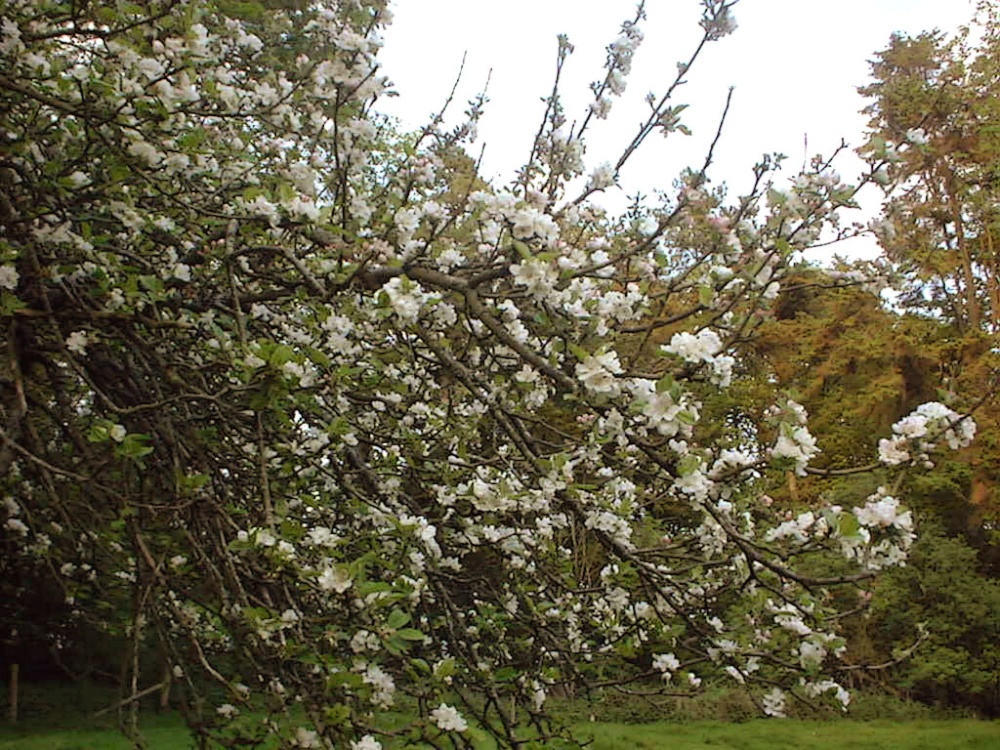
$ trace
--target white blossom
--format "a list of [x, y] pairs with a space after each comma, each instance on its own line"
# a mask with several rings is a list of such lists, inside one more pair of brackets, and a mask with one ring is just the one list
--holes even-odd
[[539, 299], [547, 297], [551, 294], [558, 279], [558, 274], [551, 264], [539, 259], [531, 259], [518, 264], [510, 265], [510, 273], [516, 284], [525, 287], [530, 295]]
[[463, 732], [468, 729], [468, 725], [465, 719], [461, 715], [456, 708], [447, 704], [443, 703], [430, 712], [430, 716], [438, 727], [444, 731], [450, 731]]
[[654, 670], [661, 672], [664, 680], [669, 681], [672, 675], [680, 666], [679, 660], [672, 653], [654, 655], [652, 666]]
[[620, 389], [617, 377], [623, 370], [616, 351], [608, 351], [589, 356], [582, 362], [576, 365], [576, 376], [588, 391], [600, 394], [616, 395]]
[[537, 237], [547, 242], [553, 240], [558, 234], [558, 227], [551, 217], [532, 207], [525, 207], [514, 212], [511, 218], [513, 224], [512, 231], [514, 237], [518, 239], [526, 239]]
[[79, 356], [85, 356], [87, 347], [89, 343], [88, 335], [83, 331], [74, 331], [69, 335], [65, 341], [66, 348], [71, 352]]
[[398, 277], [394, 277], [383, 285], [382, 290], [387, 296], [393, 310], [404, 323], [415, 323], [419, 317], [423, 306], [432, 296], [424, 292], [419, 283]]
[[612, 187], [615, 183], [615, 174], [612, 166], [608, 163], [603, 163], [592, 172], [587, 183], [587, 189], [597, 191]]
[[10, 290], [14, 290], [17, 288], [19, 281], [19, 275], [17, 270], [11, 265], [2, 265], [0, 268], [0, 288], [4, 288]]
[[659, 227], [659, 223], [653, 216], [646, 216], [636, 224], [636, 229], [639, 234], [645, 237], [650, 237], [658, 231]]
[[865, 506], [853, 509], [854, 515], [862, 525], [875, 528], [897, 527], [904, 531], [912, 531], [913, 527], [912, 515], [910, 511], [900, 513], [899, 502], [893, 497], [877, 493], [867, 499]]
[[217, 714], [227, 720], [232, 719], [240, 714], [240, 710], [230, 703], [224, 703], [216, 708]]
[[324, 746], [317, 732], [304, 727], [297, 727], [295, 733], [294, 738], [295, 746], [304, 750], [313, 750]]
[[336, 593], [341, 594], [348, 590], [353, 584], [353, 580], [347, 570], [339, 566], [327, 566], [321, 573], [317, 580], [319, 587], [324, 591], [333, 591]]
[[764, 712], [769, 716], [777, 718], [786, 718], [785, 707], [785, 693], [779, 688], [775, 687], [763, 696], [762, 701]]

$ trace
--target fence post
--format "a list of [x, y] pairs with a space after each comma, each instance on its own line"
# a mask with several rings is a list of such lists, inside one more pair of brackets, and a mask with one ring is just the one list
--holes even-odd
[[16, 724], [18, 717], [18, 702], [19, 680], [19, 664], [13, 662], [10, 666], [10, 673], [8, 687], [8, 718], [11, 724]]

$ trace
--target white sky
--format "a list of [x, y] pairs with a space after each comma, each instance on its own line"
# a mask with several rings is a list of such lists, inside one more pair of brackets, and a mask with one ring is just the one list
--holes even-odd
[[[865, 103], [855, 90], [868, 81], [868, 59], [886, 47], [894, 30], [912, 34], [936, 28], [949, 33], [972, 18], [973, 0], [741, 0], [733, 11], [740, 27], [734, 34], [707, 46], [675, 97], [675, 104], [690, 104], [682, 121], [694, 130], [693, 136], [653, 134], [621, 174], [620, 187], [599, 202], [613, 210], [624, 208], [626, 195], [669, 187], [684, 166], [700, 166], [713, 135], [730, 85], [735, 87], [732, 107], [710, 176], [736, 193], [749, 189], [751, 169], [763, 153], [787, 153], [786, 172], [794, 173], [810, 155], [831, 153], [844, 138], [852, 148], [861, 144], [866, 120], [859, 112]], [[401, 0], [393, 5], [395, 20], [386, 33], [380, 61], [400, 96], [380, 102], [381, 109], [399, 117], [405, 129], [419, 128], [443, 104], [466, 53], [465, 69], [449, 122], [459, 122], [467, 101], [481, 89], [490, 71], [489, 104], [479, 129], [479, 146], [485, 144], [483, 176], [502, 185], [527, 158], [554, 77], [557, 33], [566, 33], [577, 51], [568, 59], [561, 88], [568, 121], [581, 120], [591, 99], [588, 83], [602, 78], [606, 46], [618, 36], [621, 23], [635, 14], [633, 0]], [[647, 19], [641, 26], [645, 39], [636, 54], [624, 97], [615, 100], [609, 119], [590, 125], [586, 158], [588, 172], [603, 161], [615, 161], [649, 111], [643, 100], [648, 92], [662, 93], [675, 76], [677, 61], [687, 60], [699, 39], [699, 0], [647, 0]], [[877, 250], [871, 242], [860, 241], [836, 248], [837, 252], [872, 256]], [[862, 168], [856, 159], [839, 161], [839, 172], [852, 180]], [[880, 196], [873, 189], [864, 200], [870, 214], [877, 210]]]

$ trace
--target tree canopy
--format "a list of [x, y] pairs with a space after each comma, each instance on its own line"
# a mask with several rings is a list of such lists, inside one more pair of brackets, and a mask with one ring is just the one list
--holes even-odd
[[950, 39], [935, 31], [912, 37], [897, 34], [872, 63], [873, 83], [859, 90], [874, 101], [864, 110], [870, 117], [870, 139], [866, 153], [891, 157], [882, 178], [890, 197], [879, 232], [889, 260], [896, 262], [907, 280], [902, 301], [912, 308], [934, 309], [952, 321], [960, 331], [996, 331], [1000, 330], [1000, 268], [996, 243], [997, 217], [996, 213], [998, 122], [997, 97], [1000, 75], [998, 28], [995, 3], [980, 3], [981, 37], [972, 41], [969, 29]]

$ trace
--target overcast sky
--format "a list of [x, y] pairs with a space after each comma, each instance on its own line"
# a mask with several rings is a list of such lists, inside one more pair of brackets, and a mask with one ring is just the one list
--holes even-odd
[[[866, 118], [858, 112], [865, 105], [855, 88], [867, 81], [872, 54], [886, 47], [892, 32], [917, 33], [935, 28], [950, 33], [971, 19], [973, 0], [741, 0], [733, 11], [740, 27], [734, 34], [706, 47], [674, 101], [690, 105], [682, 120], [694, 130], [692, 137], [652, 135], [646, 146], [622, 172], [620, 189], [613, 189], [603, 203], [615, 211], [625, 205], [624, 195], [669, 186], [682, 167], [700, 165], [714, 132], [730, 86], [735, 87], [732, 107], [710, 177], [737, 193], [748, 188], [751, 168], [763, 153], [780, 152], [788, 155], [786, 171], [795, 171], [809, 155], [830, 153], [844, 138], [853, 148], [862, 142]], [[480, 128], [480, 145], [485, 144], [483, 174], [500, 185], [526, 160], [544, 107], [540, 100], [552, 87], [558, 33], [566, 33], [576, 50], [567, 63], [562, 89], [568, 120], [581, 120], [591, 99], [588, 83], [602, 77], [606, 46], [618, 36], [621, 22], [634, 15], [635, 3], [628, 0], [403, 0], [394, 4], [395, 21], [386, 33], [380, 61], [400, 96], [383, 101], [380, 108], [399, 117], [404, 128], [418, 128], [443, 104], [466, 53], [465, 69], [451, 120], [458, 121], [467, 101], [482, 88], [490, 71], [489, 104]], [[648, 111], [643, 99], [649, 91], [661, 93], [674, 77], [678, 61], [687, 59], [699, 40], [699, 0], [648, 0], [643, 43], [637, 51], [625, 96], [615, 100], [609, 119], [590, 129], [586, 158], [588, 170], [605, 161], [614, 162]], [[839, 167], [845, 177], [854, 178], [861, 164], [846, 158]], [[875, 248], [861, 244], [849, 250], [869, 255]], [[865, 202], [873, 212], [879, 203], [874, 191]]]

